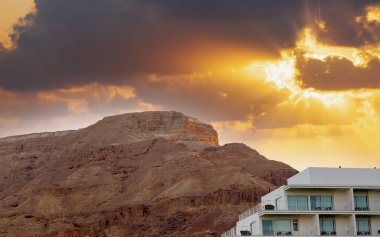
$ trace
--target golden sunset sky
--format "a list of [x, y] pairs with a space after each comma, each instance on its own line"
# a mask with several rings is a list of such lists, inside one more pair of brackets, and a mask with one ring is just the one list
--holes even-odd
[[282, 161], [300, 170], [309, 166], [380, 167], [380, 4], [376, 1], [357, 1], [277, 0], [259, 1], [221, 0], [217, 1], [131, 0], [58, 1], [36, 0], [0, 0], [0, 61], [0, 137], [36, 132], [76, 129], [90, 125], [105, 116], [128, 112], [151, 110], [176, 110], [211, 124], [219, 133], [221, 144], [242, 141], [270, 159]]

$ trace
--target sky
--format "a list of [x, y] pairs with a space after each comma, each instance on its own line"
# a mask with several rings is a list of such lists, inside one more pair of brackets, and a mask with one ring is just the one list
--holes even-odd
[[300, 170], [310, 166], [349, 167], [380, 167], [380, 5], [379, 1], [335, 0], [328, 1], [308, 0], [269, 0], [255, 1], [233, 0], [78, 0], [74, 1], [60, 0], [0, 0], [0, 137], [39, 132], [76, 129], [88, 126], [106, 116], [130, 112], [154, 110], [175, 110], [213, 125], [219, 134], [220, 143], [243, 142], [270, 159], [284, 162]]

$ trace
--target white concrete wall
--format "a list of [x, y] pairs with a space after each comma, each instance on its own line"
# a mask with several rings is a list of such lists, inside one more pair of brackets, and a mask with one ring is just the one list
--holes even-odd
[[262, 231], [260, 219], [258, 219], [253, 222], [253, 228], [255, 228], [251, 231], [252, 235], [262, 235]]
[[377, 236], [379, 236], [380, 234], [378, 232], [380, 229], [380, 216], [374, 216], [372, 217], [371, 218], [371, 234]]
[[[285, 203], [284, 198], [285, 192], [284, 190], [285, 186], [281, 186], [275, 190], [265, 195], [261, 198], [262, 205], [265, 205], [270, 204], [274, 206], [276, 206], [276, 200], [277, 198], [281, 198], [281, 203], [283, 204]], [[284, 206], [280, 207], [277, 208], [281, 209], [285, 209], [286, 207], [287, 206]]]
[[263, 202], [271, 200], [275, 200], [275, 199], [284, 195], [284, 190], [285, 186], [282, 186], [265, 195], [261, 197], [261, 201]]
[[[251, 227], [251, 223], [257, 223], [255, 224], [260, 226], [259, 227], [261, 227], [260, 219], [258, 213], [256, 213], [244, 219], [237, 222], [236, 227], [236, 232], [239, 236], [241, 230], [246, 230], [250, 231]], [[260, 233], [261, 234], [260, 228], [259, 229], [256, 233]]]
[[375, 211], [380, 211], [380, 190], [372, 190], [368, 191], [368, 198], [369, 206], [370, 210]]
[[309, 184], [310, 182], [310, 168], [307, 168], [301, 172], [287, 179], [287, 183], [288, 185], [299, 184]]
[[288, 179], [288, 185], [300, 185], [323, 186], [361, 186], [365, 187], [376, 186], [380, 186], [380, 169], [349, 168], [309, 168], [305, 170]]
[[340, 235], [345, 236], [349, 235], [353, 235], [354, 231], [351, 216], [337, 216], [335, 217], [336, 231], [338, 236]]
[[318, 235], [318, 231], [316, 223], [317, 216], [315, 215], [313, 216], [307, 216], [309, 217], [303, 216], [296, 217], [293, 219], [298, 219], [299, 221], [299, 232], [294, 232], [298, 235], [307, 235], [305, 236], [314, 235]]
[[350, 189], [341, 189], [337, 190], [334, 190], [333, 192], [333, 196], [334, 210], [345, 211], [353, 210], [353, 199], [352, 190]]
[[351, 215], [350, 217], [349, 215], [349, 220], [352, 226], [353, 235], [354, 233], [356, 236], [357, 231], [356, 224], [356, 217], [355, 215]]

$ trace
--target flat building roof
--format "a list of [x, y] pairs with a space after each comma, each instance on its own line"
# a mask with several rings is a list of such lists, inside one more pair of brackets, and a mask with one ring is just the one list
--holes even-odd
[[380, 169], [372, 168], [330, 168], [314, 167], [310, 167], [297, 174], [293, 176], [288, 179], [288, 186], [310, 186], [337, 187], [341, 186], [356, 187], [380, 187]]

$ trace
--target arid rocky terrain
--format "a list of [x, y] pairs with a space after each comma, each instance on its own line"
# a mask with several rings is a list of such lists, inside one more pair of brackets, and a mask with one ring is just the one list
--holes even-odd
[[34, 134], [4, 138], [0, 140], [0, 236], [18, 237], [27, 236], [174, 236], [178, 237], [205, 236], [217, 236], [232, 226], [237, 219], [238, 214], [259, 201], [260, 196], [285, 183], [288, 177], [294, 175], [297, 171], [283, 163], [267, 159], [246, 145], [237, 143], [218, 146], [218, 135], [211, 126], [177, 112], [143, 112], [108, 117], [89, 127], [74, 131]]

